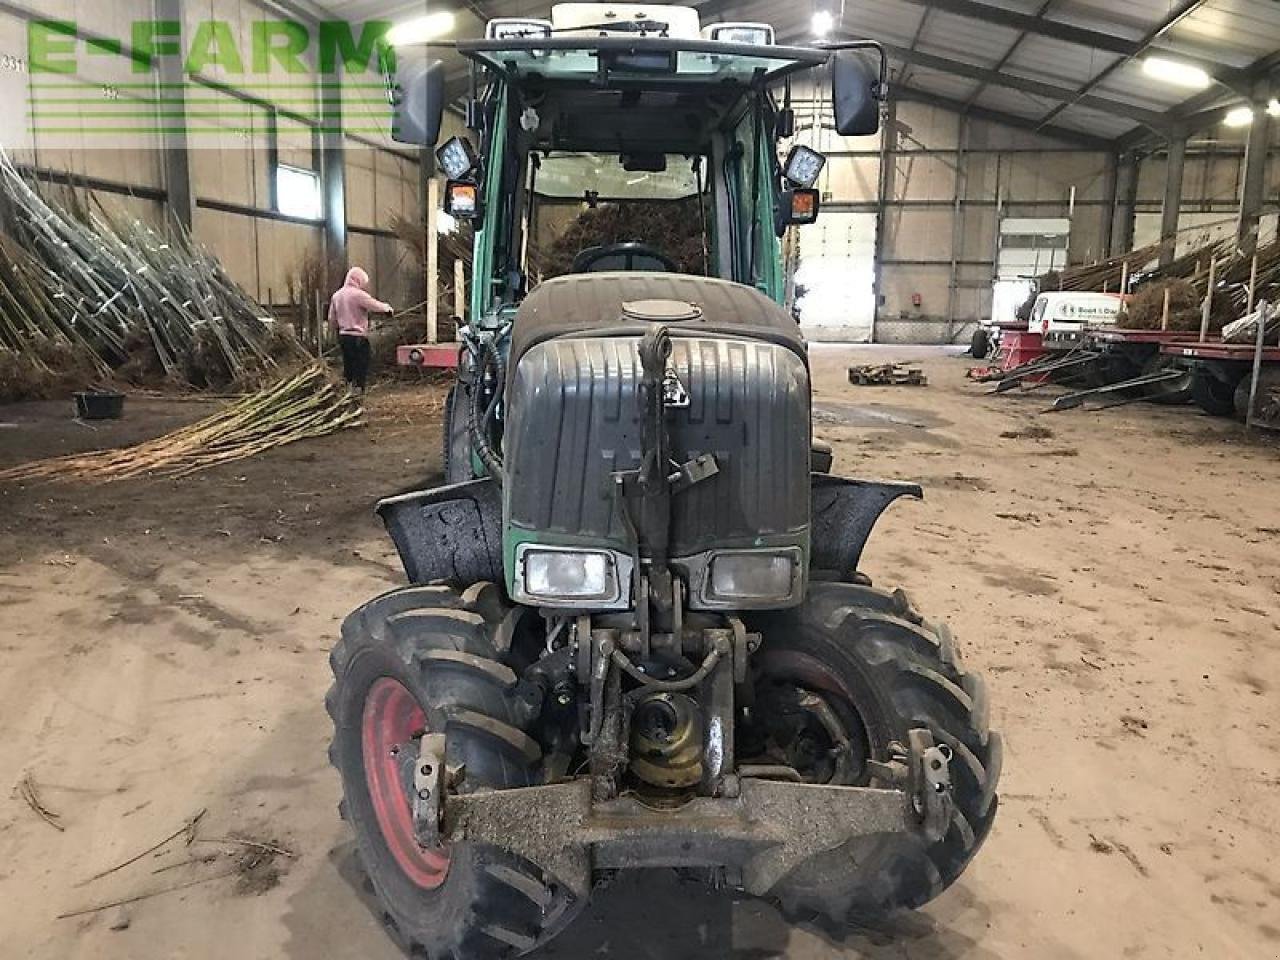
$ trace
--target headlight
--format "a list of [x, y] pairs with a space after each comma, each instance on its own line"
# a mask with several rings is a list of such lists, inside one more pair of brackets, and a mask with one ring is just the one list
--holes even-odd
[[792, 553], [750, 552], [718, 552], [712, 559], [709, 579], [711, 597], [716, 600], [786, 600], [792, 596], [794, 585], [796, 561]]
[[529, 549], [523, 555], [523, 584], [525, 592], [532, 598], [554, 601], [612, 601], [619, 595], [618, 578], [613, 556], [607, 552], [540, 549]]

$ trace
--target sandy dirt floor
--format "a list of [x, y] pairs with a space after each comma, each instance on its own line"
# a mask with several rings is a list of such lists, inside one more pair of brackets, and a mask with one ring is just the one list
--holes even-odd
[[[996, 725], [1007, 738], [1001, 812], [989, 841], [961, 882], [923, 912], [835, 938], [813, 927], [790, 928], [769, 905], [707, 890], [659, 871], [617, 881], [543, 957], [906, 959], [1278, 957], [1280, 952], [1280, 447], [1246, 441], [1239, 426], [1191, 411], [1146, 407], [1037, 416], [1043, 397], [987, 397], [962, 378], [966, 363], [938, 351], [815, 348], [817, 434], [835, 443], [837, 473], [921, 481], [927, 500], [895, 505], [872, 539], [863, 567], [881, 586], [904, 585], [926, 614], [952, 622], [970, 664], [988, 675]], [[438, 481], [439, 388], [392, 386], [374, 391], [368, 427], [176, 482], [0, 489], [0, 777], [0, 915], [5, 957], [154, 960], [220, 958], [391, 960], [399, 955], [356, 894], [348, 832], [337, 817], [338, 779], [326, 763], [328, 650], [347, 610], [401, 579], [392, 550], [371, 511], [377, 497]], [[0, 406], [0, 464], [145, 437], [204, 414], [206, 403], [131, 399], [126, 421], [92, 430], [67, 420], [64, 404]], [[844, 383], [847, 364], [896, 357], [921, 360], [933, 381], [927, 388], [865, 388]], [[23, 797], [31, 785], [61, 829], [42, 820]], [[59, 919], [59, 915], [138, 896], [136, 903]]]

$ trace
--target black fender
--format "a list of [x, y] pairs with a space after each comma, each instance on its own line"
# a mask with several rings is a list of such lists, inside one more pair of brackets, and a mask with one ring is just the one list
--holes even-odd
[[[503, 584], [501, 488], [492, 477], [401, 495], [380, 501], [376, 509], [393, 540], [410, 583], [421, 584], [444, 581], [464, 585], [486, 580]], [[814, 473], [811, 478], [811, 541], [810, 568], [815, 575], [848, 579], [857, 571], [863, 549], [877, 521], [888, 506], [901, 497], [923, 498], [923, 490], [916, 484], [854, 480]]]
[[923, 490], [918, 484], [854, 480], [816, 473], [811, 476], [811, 542], [810, 565], [812, 574], [848, 580], [856, 573], [864, 547], [875, 525], [886, 508], [902, 496], [923, 500]]
[[501, 489], [492, 477], [405, 494], [382, 500], [376, 508], [396, 547], [409, 580], [413, 585], [443, 581], [464, 586], [483, 581], [503, 583]]

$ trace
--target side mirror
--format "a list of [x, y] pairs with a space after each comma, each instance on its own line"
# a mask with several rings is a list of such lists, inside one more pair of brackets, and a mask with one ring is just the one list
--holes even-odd
[[781, 237], [789, 226], [805, 226], [815, 223], [819, 218], [821, 202], [821, 194], [817, 189], [799, 188], [783, 190], [780, 196], [780, 205], [777, 228], [777, 234]]
[[880, 125], [879, 75], [871, 70], [865, 60], [856, 52], [847, 50], [835, 52], [832, 62], [833, 104], [837, 133], [842, 136], [863, 136], [877, 133]]
[[480, 220], [484, 212], [478, 184], [470, 181], [448, 181], [444, 203], [444, 212], [458, 220], [471, 221]]
[[434, 149], [442, 126], [446, 96], [445, 89], [445, 69], [443, 61], [426, 59], [422, 53], [402, 49], [397, 52], [395, 74], [390, 87], [390, 96], [394, 112], [392, 135], [397, 142]]

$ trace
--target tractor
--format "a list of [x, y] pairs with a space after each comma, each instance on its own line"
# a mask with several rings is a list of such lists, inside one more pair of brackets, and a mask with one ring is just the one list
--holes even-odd
[[[876, 589], [858, 564], [870, 531], [891, 502], [923, 496], [918, 485], [835, 477], [830, 448], [812, 439], [810, 358], [788, 300], [781, 238], [820, 216], [823, 154], [797, 141], [793, 83], [829, 93], [836, 134], [876, 134], [887, 89], [884, 50], [869, 40], [782, 46], [767, 24], [701, 24], [695, 8], [561, 3], [548, 20], [491, 20], [484, 38], [450, 43], [471, 71], [460, 93], [435, 44], [398, 49], [390, 84], [398, 139], [432, 151], [448, 178], [443, 207], [475, 232], [470, 308], [444, 424], [445, 486], [390, 497], [378, 505], [409, 582], [364, 604], [346, 619], [331, 659], [335, 682], [326, 699], [347, 820], [382, 920], [406, 952], [436, 960], [481, 960], [522, 955], [548, 942], [586, 906], [594, 890], [622, 870], [668, 868], [777, 903], [788, 918], [846, 922], [921, 907], [957, 880], [989, 833], [996, 811], [1002, 741], [990, 730], [984, 681], [963, 667], [949, 628], [922, 615], [904, 592]], [[588, 221], [611, 225], [567, 262], [548, 253]], [[458, 134], [441, 143], [446, 104], [459, 104]]]

